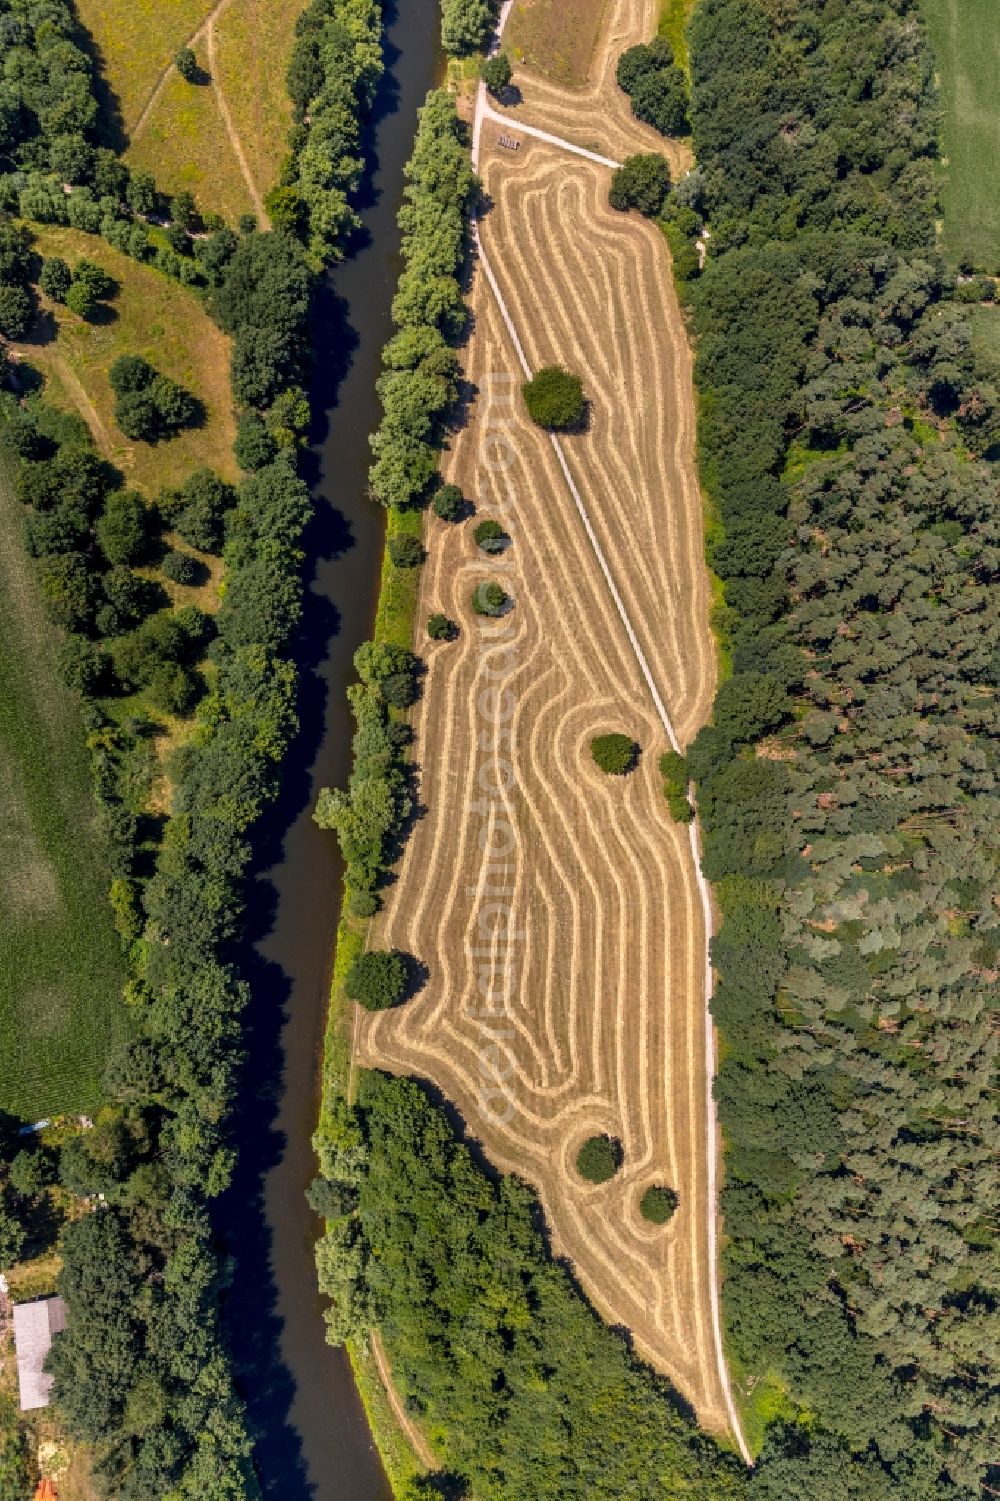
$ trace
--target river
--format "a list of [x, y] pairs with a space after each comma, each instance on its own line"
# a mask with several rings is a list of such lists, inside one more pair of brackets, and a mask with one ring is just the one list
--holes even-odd
[[255, 1462], [266, 1501], [388, 1501], [391, 1491], [371, 1438], [346, 1356], [323, 1341], [322, 1301], [316, 1290], [313, 1247], [320, 1228], [303, 1195], [316, 1170], [310, 1140], [317, 1119], [322, 1042], [342, 872], [333, 837], [315, 827], [310, 814], [322, 785], [344, 785], [349, 769], [352, 725], [345, 697], [354, 651], [371, 631], [385, 527], [382, 512], [366, 498], [367, 438], [381, 415], [375, 391], [382, 347], [391, 333], [390, 306], [400, 266], [397, 215], [420, 102], [441, 74], [438, 0], [398, 0], [386, 13], [386, 70], [370, 132], [367, 157], [374, 164], [362, 198], [363, 228], [353, 255], [333, 273], [317, 309], [313, 332], [317, 367], [312, 400], [318, 419], [311, 459], [317, 516], [308, 533], [307, 598], [301, 645], [301, 732], [285, 763], [283, 794], [261, 834], [260, 876], [252, 893], [250, 951], [244, 967], [253, 993], [247, 1019], [247, 1055], [236, 1127], [240, 1158], [234, 1185], [221, 1201], [218, 1224], [231, 1258], [232, 1283], [225, 1300], [226, 1325], [255, 1437]]

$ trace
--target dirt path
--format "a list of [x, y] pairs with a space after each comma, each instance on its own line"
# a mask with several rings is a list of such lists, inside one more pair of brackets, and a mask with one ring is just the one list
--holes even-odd
[[370, 1335], [372, 1352], [378, 1372], [397, 1423], [413, 1450], [427, 1470], [433, 1472], [438, 1468], [437, 1460], [420, 1432], [406, 1411], [393, 1381], [390, 1367], [378, 1331], [374, 1330]]
[[[215, 24], [232, 0], [219, 0], [213, 9], [184, 45], [192, 49], [205, 40], [209, 63], [209, 73], [214, 97], [248, 192], [259, 220], [266, 228], [271, 225], [259, 190], [251, 172], [242, 144], [218, 78], [215, 44]], [[130, 135], [131, 144], [137, 141], [145, 129], [162, 95], [167, 82], [174, 70], [173, 61], [161, 73]]]
[[50, 357], [63, 383], [91, 431], [96, 437], [105, 457], [113, 458], [122, 452], [122, 445], [116, 444], [103, 422], [89, 395], [70, 365], [64, 357], [56, 353]]
[[[176, 70], [172, 59], [163, 70], [138, 118], [135, 126], [129, 134], [130, 141], [134, 143], [143, 132], [153, 111], [158, 103], [169, 77]], [[205, 38], [214, 23], [232, 1], [230, 0], [218, 0], [210, 13], [183, 45], [192, 49]]]
[[528, 124], [519, 116], [515, 118], [501, 113], [490, 106], [486, 100], [485, 85], [480, 84], [477, 106], [477, 124], [486, 118], [505, 126], [510, 126], [524, 134], [556, 146], [590, 160], [602, 166], [612, 169], [619, 167], [620, 163], [564, 139], [551, 133]]
[[270, 228], [270, 221], [261, 196], [250, 169], [240, 138], [233, 121], [224, 93], [218, 80], [218, 71], [216, 58], [214, 22], [218, 13], [219, 7], [210, 19], [206, 35], [210, 77], [214, 96], [225, 126], [230, 143], [239, 164], [242, 175], [259, 221], [266, 228]]

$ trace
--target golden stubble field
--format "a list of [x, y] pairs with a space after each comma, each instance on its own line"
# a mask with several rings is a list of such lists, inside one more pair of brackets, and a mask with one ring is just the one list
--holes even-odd
[[[476, 269], [466, 373], [476, 392], [468, 424], [454, 439], [444, 468], [475, 503], [477, 516], [502, 520], [512, 544], [498, 559], [477, 550], [469, 523], [454, 528], [429, 517], [417, 645], [429, 658], [425, 689], [414, 719], [423, 808], [371, 937], [372, 946], [407, 949], [428, 967], [424, 989], [398, 1011], [357, 1018], [357, 1060], [427, 1079], [454, 1101], [493, 1162], [528, 1179], [540, 1193], [556, 1252], [568, 1256], [584, 1289], [608, 1321], [630, 1327], [639, 1353], [672, 1379], [712, 1430], [728, 1427], [713, 1346], [706, 1139], [706, 932], [687, 829], [669, 819], [656, 762], [669, 742], [550, 440], [524, 414], [516, 349], [481, 269]], [[497, 125], [485, 125], [480, 166], [492, 207], [480, 223], [483, 243], [531, 368], [558, 361], [581, 373], [590, 404], [588, 429], [563, 441], [567, 462], [679, 739], [686, 745], [709, 714], [716, 681], [695, 447], [691, 362], [661, 233], [645, 220], [609, 209], [607, 170], [546, 144], [525, 140], [516, 156], [496, 146]], [[621, 1139], [625, 1160], [611, 1184], [591, 1187], [574, 1170], [579, 1145], [599, 1131]], [[639, 767], [627, 778], [605, 777], [592, 762], [591, 736], [625, 730], [643, 747]], [[566, 92], [562, 114], [538, 123], [611, 145], [592, 121], [602, 97]], [[652, 32], [646, 5], [620, 0], [605, 15], [617, 49]], [[500, 621], [484, 621], [471, 610], [471, 590], [489, 577], [499, 579], [516, 603]], [[668, 1227], [652, 1227], [638, 1213], [643, 1191], [661, 1182], [677, 1189], [680, 1205]], [[458, 641], [427, 645], [422, 622], [439, 609], [461, 623]], [[535, 124], [527, 103], [516, 113]]]

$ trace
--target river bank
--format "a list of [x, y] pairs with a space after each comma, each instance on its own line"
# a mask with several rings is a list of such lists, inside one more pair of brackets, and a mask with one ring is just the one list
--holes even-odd
[[317, 829], [311, 816], [318, 788], [346, 780], [352, 739], [346, 697], [355, 649], [372, 631], [383, 544], [384, 513], [367, 500], [368, 434], [377, 425], [379, 410], [375, 389], [398, 270], [399, 233], [396, 221], [418, 108], [440, 69], [436, 0], [402, 0], [386, 14], [386, 68], [365, 150], [372, 167], [361, 205], [362, 227], [355, 252], [331, 277], [318, 303], [312, 333], [318, 362], [312, 395], [315, 414], [312, 484], [317, 508], [306, 539], [308, 553], [306, 607], [299, 651], [301, 732], [286, 763], [283, 795], [263, 834], [262, 872], [254, 886], [247, 976], [254, 994], [247, 1020], [247, 1058], [236, 1130], [241, 1144], [240, 1169], [218, 1219], [231, 1260], [232, 1282], [225, 1302], [228, 1330], [255, 1437], [255, 1461], [265, 1498], [305, 1494], [319, 1501], [387, 1501], [392, 1492], [372, 1440], [347, 1357], [326, 1344], [312, 1250], [320, 1227], [303, 1196], [316, 1168], [310, 1142], [319, 1106], [319, 1070], [342, 869], [334, 841]]

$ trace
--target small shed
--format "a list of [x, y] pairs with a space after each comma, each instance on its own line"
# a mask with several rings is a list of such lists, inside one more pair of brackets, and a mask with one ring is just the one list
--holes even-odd
[[66, 1305], [60, 1297], [52, 1297], [14, 1305], [14, 1332], [19, 1384], [20, 1409], [26, 1411], [48, 1406], [52, 1379], [44, 1370], [44, 1363], [55, 1335], [66, 1328]]

